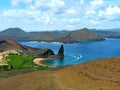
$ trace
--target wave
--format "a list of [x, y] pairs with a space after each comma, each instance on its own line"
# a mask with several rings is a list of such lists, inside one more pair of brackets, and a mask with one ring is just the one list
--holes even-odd
[[70, 55], [70, 58], [73, 60], [70, 62], [74, 62], [79, 60], [83, 58], [84, 57], [80, 54], [81, 55]]
[[120, 40], [120, 38], [105, 38], [105, 40]]
[[42, 41], [42, 42], [39, 43], [46, 43], [57, 44], [64, 44], [60, 42], [46, 42]]
[[80, 56], [74, 56], [75, 60], [78, 60], [82, 58], [82, 55], [78, 55]]
[[50, 42], [53, 44], [64, 44], [61, 42]]

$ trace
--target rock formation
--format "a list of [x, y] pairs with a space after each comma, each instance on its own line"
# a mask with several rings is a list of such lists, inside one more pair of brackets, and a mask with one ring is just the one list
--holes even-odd
[[43, 49], [33, 48], [28, 46], [22, 45], [16, 42], [11, 39], [7, 39], [9, 38], [5, 39], [0, 39], [0, 65], [6, 65], [6, 61], [4, 59], [5, 57], [11, 54], [17, 54], [21, 55], [19, 54], [26, 55], [31, 55], [36, 57], [37, 58], [42, 58], [44, 60], [52, 60], [63, 59], [64, 57], [64, 47], [62, 44], [59, 50], [57, 55], [55, 55], [53, 51], [50, 49]]
[[64, 46], [62, 44], [58, 52], [58, 56], [64, 56]]
[[64, 57], [64, 46], [62, 44], [59, 50], [57, 55], [52, 55], [46, 58], [43, 59], [45, 60], [52, 60], [63, 59]]
[[33, 48], [28, 46], [22, 45], [16, 42], [11, 39], [7, 39], [9, 38], [5, 39], [0, 39], [0, 52], [4, 52], [10, 50], [14, 50], [19, 53], [26, 55], [32, 55], [36, 57], [48, 57], [55, 54], [54, 53], [51, 49], [43, 49]]

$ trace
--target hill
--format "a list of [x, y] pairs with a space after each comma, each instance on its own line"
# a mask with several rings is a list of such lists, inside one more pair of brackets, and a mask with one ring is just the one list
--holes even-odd
[[82, 41], [98, 40], [103, 40], [104, 38], [103, 39], [102, 35], [97, 34], [91, 30], [90, 30], [86, 28], [72, 31], [59, 31], [47, 32], [49, 31], [43, 32], [26, 32], [19, 28], [10, 28], [5, 30], [1, 32], [0, 33], [0, 38], [11, 38], [18, 41], [42, 41], [53, 42], [57, 42], [70, 43]]
[[82, 41], [88, 41], [97, 40], [101, 40], [104, 38], [102, 36], [93, 32], [93, 31], [86, 28], [79, 30], [77, 30], [66, 33], [66, 37], [65, 35], [64, 40], [68, 41], [65, 39], [69, 39], [68, 40], [77, 42]]
[[89, 62], [77, 65], [73, 65], [59, 68], [60, 69], [54, 69], [50, 71], [37, 71], [31, 72], [24, 74], [20, 75], [14, 76], [4, 79], [0, 79], [0, 90], [119, 90], [120, 88], [120, 58], [118, 57], [114, 57], [112, 58], [102, 59]]
[[11, 39], [10, 39], [6, 38], [8, 39], [0, 39], [0, 53], [3, 52], [13, 50], [21, 54], [30, 55], [37, 57], [47, 57], [51, 55], [54, 55], [54, 52], [50, 49], [43, 49], [33, 48], [28, 46], [22, 45], [18, 43]]
[[0, 38], [9, 38], [13, 39], [17, 41], [23, 41], [28, 39], [29, 37], [30, 39], [31, 34], [30, 34], [19, 28], [9, 28], [0, 32]]
[[86, 28], [83, 29], [71, 31], [61, 32], [40, 32], [38, 33], [33, 35], [33, 39], [32, 37], [31, 40], [43, 41], [52, 42], [57, 42], [70, 43], [82, 41], [86, 41], [97, 40], [103, 40], [104, 38], [103, 39], [102, 35], [97, 34], [91, 30], [90, 30]]
[[103, 37], [108, 38], [120, 38], [120, 29], [109, 29], [111, 30], [107, 29], [108, 30], [104, 29], [106, 30], [94, 30], [94, 32], [102, 35]]

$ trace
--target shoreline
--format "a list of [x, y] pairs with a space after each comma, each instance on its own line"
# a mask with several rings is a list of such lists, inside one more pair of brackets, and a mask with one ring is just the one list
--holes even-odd
[[37, 65], [43, 66], [47, 66], [47, 65], [40, 63], [46, 59], [42, 58], [36, 58], [32, 61]]
[[41, 64], [43, 63], [41, 62], [46, 60], [47, 62], [46, 58], [36, 58], [32, 61], [37, 65], [42, 66], [54, 67], [55, 66], [51, 66], [43, 64]]

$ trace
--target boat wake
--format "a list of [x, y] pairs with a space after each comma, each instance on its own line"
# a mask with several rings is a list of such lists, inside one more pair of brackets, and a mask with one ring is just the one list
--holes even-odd
[[75, 60], [78, 60], [82, 58], [82, 55], [78, 55], [80, 56], [73, 56]]
[[80, 60], [84, 57], [80, 54], [81, 55], [70, 55], [69, 57], [71, 60], [71, 62], [79, 61]]

